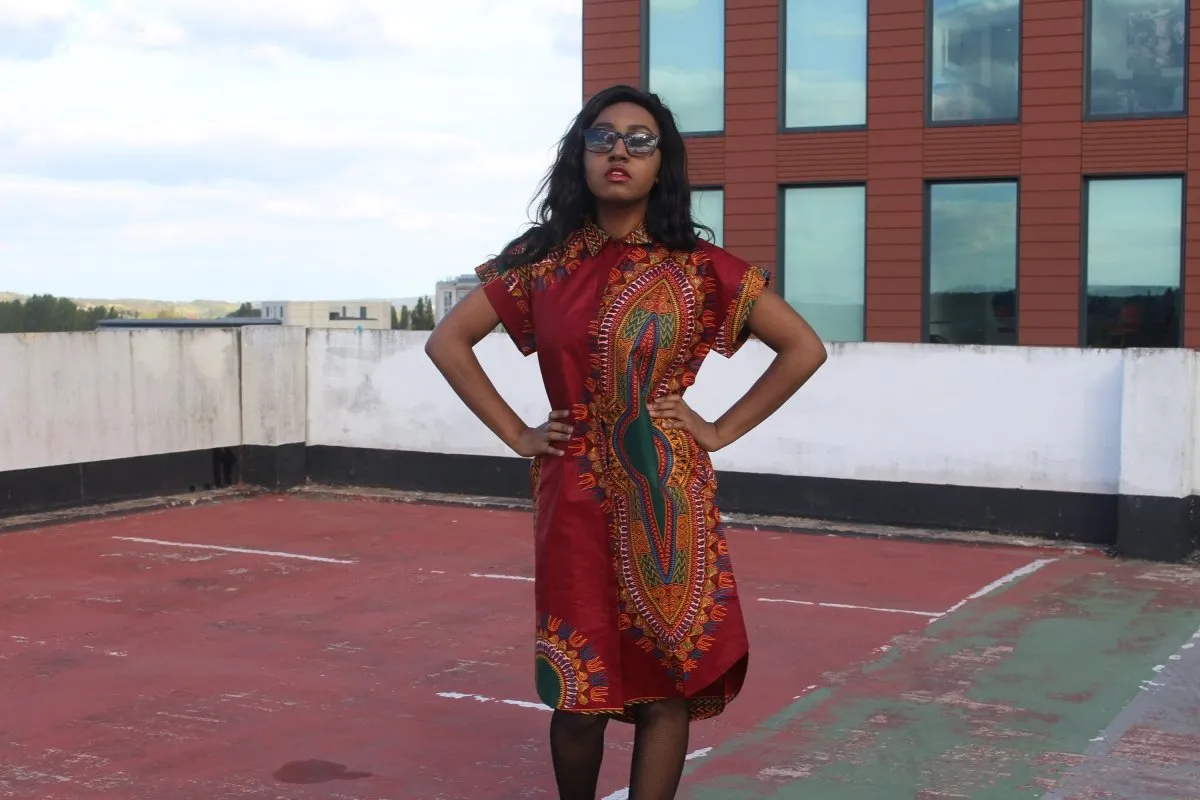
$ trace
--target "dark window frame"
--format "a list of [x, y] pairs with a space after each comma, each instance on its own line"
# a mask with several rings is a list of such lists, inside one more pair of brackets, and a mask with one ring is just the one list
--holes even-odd
[[1022, 335], [1021, 318], [1021, 232], [1022, 214], [1021, 210], [1022, 188], [1020, 177], [1015, 175], [996, 175], [981, 177], [959, 178], [924, 178], [922, 190], [921, 269], [921, 321], [920, 344], [930, 344], [930, 317], [932, 262], [931, 234], [932, 220], [932, 187], [940, 185], [969, 185], [1003, 183], [1013, 184], [1016, 190], [1014, 227], [1015, 231], [1014, 264], [1014, 308], [1013, 323], [1016, 337], [1013, 345], [990, 344], [985, 346], [998, 347], [1021, 346]]
[[[862, 124], [789, 127], [786, 122], [787, 110], [787, 7], [789, 0], [779, 0], [778, 17], [778, 63], [777, 132], [794, 134], [843, 132], [867, 131], [869, 116]], [[868, 8], [865, 34], [867, 38], [865, 85], [869, 87], [872, 74], [870, 63], [870, 9]], [[864, 113], [869, 115], [869, 93]]]
[[1180, 181], [1181, 202], [1179, 223], [1180, 237], [1178, 294], [1179, 327], [1176, 348], [1183, 348], [1186, 340], [1186, 309], [1187, 305], [1186, 284], [1188, 203], [1188, 183], [1186, 173], [1178, 170], [1158, 173], [1108, 173], [1098, 174], [1086, 173], [1081, 176], [1080, 191], [1080, 257], [1077, 332], [1078, 347], [1089, 349], [1118, 349], [1093, 347], [1087, 344], [1088, 330], [1087, 324], [1088, 278], [1088, 236], [1090, 228], [1089, 207], [1089, 185], [1095, 181], [1136, 181], [1169, 179]]
[[1024, 83], [1023, 79], [1024, 35], [1024, 13], [1026, 6], [1025, 0], [1018, 0], [1017, 51], [1017, 113], [1014, 117], [964, 120], [933, 120], [933, 60], [934, 0], [925, 0], [924, 29], [924, 51], [923, 102], [925, 127], [932, 128], [985, 127], [992, 126], [1019, 125], [1022, 120]]
[[868, 341], [867, 335], [870, 298], [868, 279], [870, 271], [869, 244], [870, 215], [869, 208], [868, 183], [866, 180], [849, 180], [797, 181], [780, 183], [777, 187], [776, 212], [776, 254], [774, 274], [775, 291], [786, 303], [786, 219], [785, 214], [786, 194], [789, 189], [820, 189], [853, 187], [862, 189], [864, 206], [863, 229], [862, 233], [864, 253], [863, 264], [863, 318], [860, 342]]
[[[640, 0], [639, 63], [639, 71], [638, 88], [646, 92], [651, 92], [649, 84], [650, 60], [650, 0]], [[726, 98], [729, 92], [727, 84], [728, 70], [728, 49], [722, 45], [722, 128], [715, 130], [693, 131], [680, 130], [681, 135], [686, 139], [718, 138], [725, 135], [728, 106]], [[722, 30], [724, 34], [727, 29], [727, 20], [723, 18]], [[723, 8], [726, 3], [722, 0]]]

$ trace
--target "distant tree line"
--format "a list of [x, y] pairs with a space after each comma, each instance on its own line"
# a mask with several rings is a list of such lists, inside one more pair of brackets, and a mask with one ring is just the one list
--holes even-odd
[[70, 299], [45, 294], [32, 296], [24, 300], [0, 301], [0, 333], [47, 332], [93, 331], [100, 320], [136, 317], [136, 313], [108, 306], [81, 307]]
[[227, 314], [227, 318], [259, 318], [262, 316], [261, 309], [257, 309], [253, 308], [250, 302], [243, 302], [237, 309]]
[[[94, 330], [100, 320], [140, 317], [139, 312], [110, 306], [82, 307], [70, 299], [46, 294], [32, 296], [24, 300], [0, 301], [0, 333], [88, 331]], [[412, 310], [406, 305], [391, 308], [391, 329], [423, 331], [433, 330], [435, 324], [432, 298], [421, 297]], [[226, 316], [244, 318], [261, 316], [261, 310], [253, 308], [248, 301]], [[171, 318], [170, 312], [162, 311], [156, 315], [160, 318]]]
[[392, 329], [424, 331], [433, 330], [435, 323], [432, 299], [426, 297], [422, 297], [417, 300], [415, 308], [410, 310], [407, 305], [402, 305], [398, 312], [394, 305], [391, 313], [392, 317], [391, 324]]

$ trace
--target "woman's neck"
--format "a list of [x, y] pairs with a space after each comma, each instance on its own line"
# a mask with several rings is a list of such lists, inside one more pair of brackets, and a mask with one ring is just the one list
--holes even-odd
[[647, 204], [644, 202], [626, 206], [598, 206], [596, 214], [596, 223], [611, 237], [615, 239], [623, 239], [633, 230], [643, 223]]

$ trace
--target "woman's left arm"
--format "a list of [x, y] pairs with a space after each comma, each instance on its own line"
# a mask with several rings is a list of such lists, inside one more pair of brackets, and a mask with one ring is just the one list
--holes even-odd
[[769, 290], [762, 292], [752, 308], [746, 323], [751, 333], [776, 353], [771, 363], [749, 390], [714, 423], [718, 449], [733, 443], [768, 418], [796, 393], [827, 360], [827, 351], [821, 339], [803, 317], [775, 292]]
[[820, 338], [803, 317], [775, 292], [767, 290], [762, 292], [755, 302], [745, 323], [751, 333], [756, 336], [776, 354], [770, 365], [746, 393], [715, 422], [706, 422], [688, 406], [679, 395], [666, 396], [651, 404], [651, 416], [667, 419], [670, 427], [690, 430], [700, 446], [711, 452], [732, 444], [769, 417], [806, 383], [827, 359], [827, 351]]

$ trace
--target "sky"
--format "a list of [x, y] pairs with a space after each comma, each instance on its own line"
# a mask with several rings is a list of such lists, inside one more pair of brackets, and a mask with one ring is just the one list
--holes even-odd
[[0, 275], [0, 290], [82, 297], [248, 300], [395, 298], [432, 294], [436, 280], [473, 270], [523, 229], [554, 148], [582, 102], [580, 0], [0, 0]]

